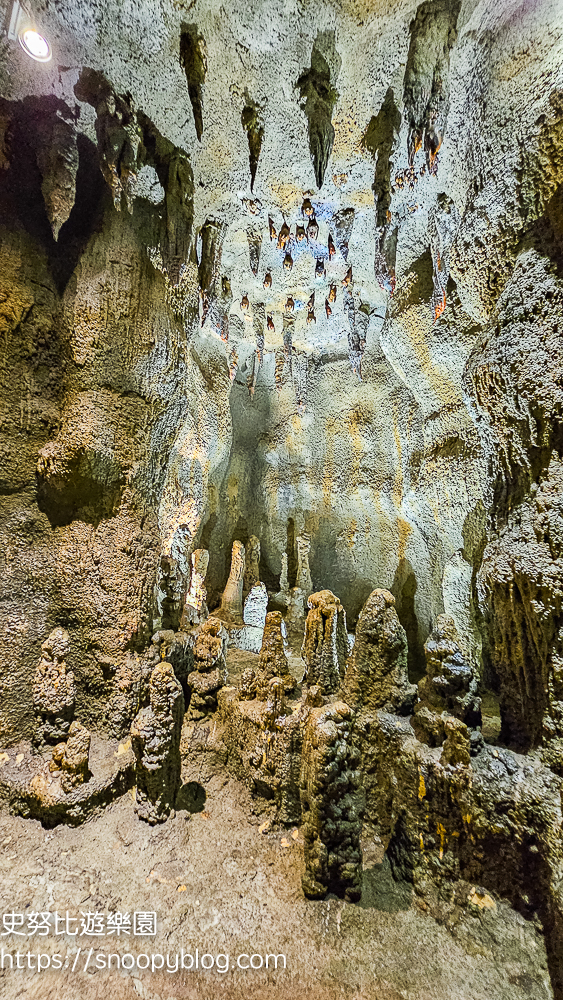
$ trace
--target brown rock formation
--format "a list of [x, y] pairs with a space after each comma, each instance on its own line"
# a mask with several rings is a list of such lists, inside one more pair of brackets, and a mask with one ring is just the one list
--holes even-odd
[[397, 616], [394, 597], [387, 590], [375, 589], [367, 600], [358, 619], [354, 648], [349, 658], [343, 683], [341, 694], [352, 707], [370, 712], [381, 709], [407, 715], [412, 709], [417, 688], [409, 683], [407, 671], [407, 647], [406, 636]]
[[35, 741], [38, 746], [55, 742], [67, 736], [74, 713], [75, 701], [75, 688], [73, 671], [67, 671], [65, 658], [70, 650], [70, 641], [68, 633], [63, 628], [56, 628], [41, 647], [42, 656], [36, 671], [33, 686], [33, 703], [36, 720]]
[[217, 693], [226, 681], [226, 663], [225, 658], [227, 643], [227, 634], [220, 620], [211, 616], [193, 633], [194, 639], [193, 643], [194, 669], [187, 677], [187, 683], [191, 693], [189, 705], [189, 719], [199, 720], [217, 709]]
[[179, 749], [184, 709], [184, 700], [181, 687], [175, 676], [171, 664], [161, 661], [152, 672], [149, 689], [150, 706], [141, 710], [131, 725], [131, 738], [136, 760], [136, 811], [140, 818], [152, 824], [164, 821], [173, 812], [177, 793], [180, 785], [181, 762]]
[[331, 694], [339, 688], [344, 675], [346, 662], [349, 653], [345, 611], [338, 598], [327, 589], [310, 596], [308, 600], [309, 611], [307, 616], [304, 639], [301, 654], [306, 666], [304, 680], [309, 686], [318, 684], [323, 694]]
[[363, 810], [363, 798], [360, 790], [361, 778], [358, 768], [360, 755], [352, 744], [351, 729], [352, 712], [345, 703], [338, 701], [330, 706], [312, 709], [307, 720], [304, 739], [300, 781], [305, 843], [305, 859], [306, 871], [302, 879], [303, 891], [310, 898], [323, 898], [328, 891], [352, 901], [359, 900], [361, 893], [361, 859], [360, 838]]
[[53, 750], [52, 759], [49, 765], [49, 771], [54, 772], [60, 771], [60, 783], [64, 792], [68, 793], [76, 786], [88, 780], [89, 774], [88, 764], [91, 738], [89, 731], [76, 720], [71, 723], [67, 742], [58, 744]]
[[290, 692], [295, 686], [295, 681], [289, 670], [282, 632], [282, 616], [280, 612], [267, 612], [259, 663], [258, 678], [258, 696], [264, 700], [268, 695], [270, 682], [274, 677], [282, 679], [285, 691]]
[[445, 614], [437, 618], [435, 628], [425, 643], [426, 675], [418, 684], [418, 701], [415, 706], [412, 723], [418, 738], [432, 746], [439, 745], [443, 740], [444, 722], [430, 717], [443, 714], [455, 717], [472, 729], [481, 726], [480, 699], [477, 695], [478, 679], [472, 666], [465, 658], [457, 642], [458, 637], [454, 621]]

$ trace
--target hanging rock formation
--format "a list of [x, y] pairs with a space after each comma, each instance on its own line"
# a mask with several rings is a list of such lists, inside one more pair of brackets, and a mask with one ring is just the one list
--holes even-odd
[[334, 142], [334, 128], [332, 124], [332, 115], [338, 96], [331, 80], [331, 72], [328, 62], [318, 46], [318, 40], [312, 48], [310, 69], [301, 75], [297, 83], [308, 123], [309, 145], [318, 190], [322, 187], [326, 170]]
[[42, 191], [47, 214], [55, 240], [57, 240], [61, 228], [68, 219], [74, 205], [76, 190], [76, 178], [79, 162], [76, 130], [73, 125], [61, 118], [56, 118], [51, 129], [45, 137], [38, 151], [37, 160], [42, 177]]
[[[243, 127], [247, 134], [249, 153], [249, 160], [251, 180], [250, 189], [253, 190], [256, 173], [260, 156], [264, 132], [264, 127], [262, 119], [261, 110], [256, 104], [247, 97], [247, 101], [241, 115], [241, 120]], [[257, 274], [257, 269], [252, 273]]]
[[404, 102], [409, 128], [408, 145], [409, 161], [412, 166], [417, 151], [424, 145], [428, 169], [432, 172], [436, 169], [436, 156], [442, 142], [449, 104], [449, 72], [450, 52], [456, 38], [457, 19], [461, 8], [461, 0], [426, 0], [418, 8], [411, 26], [411, 36], [404, 81]]
[[182, 25], [180, 40], [180, 63], [184, 69], [188, 86], [188, 93], [192, 107], [197, 138], [201, 141], [203, 130], [203, 88], [207, 71], [207, 55], [206, 46], [203, 36], [199, 33], [196, 24]]

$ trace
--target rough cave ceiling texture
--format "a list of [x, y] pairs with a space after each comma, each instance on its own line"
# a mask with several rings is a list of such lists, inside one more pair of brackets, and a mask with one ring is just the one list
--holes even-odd
[[103, 728], [109, 678], [126, 651], [144, 648], [156, 622], [176, 626], [193, 548], [209, 548], [208, 592], [212, 608], [226, 582], [233, 539], [261, 538], [261, 580], [276, 591], [285, 550], [294, 583], [293, 539], [308, 531], [314, 588], [332, 587], [353, 623], [373, 586], [390, 588], [408, 637], [411, 677], [422, 674], [422, 645], [441, 611], [453, 616], [465, 649], [500, 688], [504, 732], [522, 748], [563, 740], [563, 646], [561, 281], [563, 225], [563, 25], [560, 3], [549, 0], [446, 0], [324, 3], [155, 0], [44, 0], [35, 10], [55, 49], [52, 64], [31, 63], [14, 43], [2, 42], [0, 141], [1, 512], [3, 684], [0, 743], [7, 744], [31, 732], [30, 687], [42, 640], [59, 624], [71, 634], [80, 716], [84, 724]]

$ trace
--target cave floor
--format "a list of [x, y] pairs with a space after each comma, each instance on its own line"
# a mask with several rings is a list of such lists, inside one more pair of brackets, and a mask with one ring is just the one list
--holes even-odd
[[[450, 929], [420, 909], [409, 886], [393, 883], [380, 843], [365, 841], [364, 891], [361, 905], [335, 900], [307, 902], [302, 895], [303, 845], [299, 831], [269, 828], [265, 815], [258, 813], [246, 788], [224, 774], [207, 775], [189, 807], [200, 811], [181, 810], [163, 826], [151, 827], [136, 819], [130, 792], [84, 826], [44, 829], [38, 821], [3, 815], [0, 842], [0, 891], [2, 912], [55, 911], [78, 918], [81, 912], [157, 912], [157, 937], [46, 936], [29, 938], [4, 937], [0, 943], [7, 952], [59, 954], [64, 967], [59, 971], [4, 970], [0, 975], [1, 1000], [92, 1000], [109, 996], [114, 1000], [237, 1000], [251, 996], [257, 1000], [400, 1000], [544, 1000], [551, 998], [543, 939], [537, 928], [502, 903], [483, 909], [469, 907]], [[229, 954], [232, 967], [239, 955], [285, 954], [286, 970], [179, 971], [174, 973], [116, 969], [83, 966], [91, 947], [94, 961], [99, 954], [165, 955], [187, 954]], [[72, 973], [77, 947], [82, 948]]]

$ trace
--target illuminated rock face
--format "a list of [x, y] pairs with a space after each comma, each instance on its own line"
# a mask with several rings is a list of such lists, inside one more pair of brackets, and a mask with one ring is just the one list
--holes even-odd
[[[64, 739], [74, 716], [94, 735], [122, 737], [147, 699], [148, 672], [158, 664], [159, 648], [145, 652], [154, 635], [190, 626], [219, 607], [242, 628], [243, 598], [260, 579], [293, 635], [302, 629], [306, 598], [330, 587], [357, 633], [345, 702], [360, 712], [407, 711], [426, 666], [423, 648], [441, 614], [453, 621], [457, 636], [447, 679], [453, 685], [457, 661], [499, 693], [503, 740], [560, 773], [563, 742], [561, 384], [563, 101], [557, 80], [563, 27], [557, 5], [434, 0], [418, 3], [317, 5], [291, 18], [272, 0], [258, 8], [235, 0], [219, 19], [212, 0], [201, 0], [193, 15], [172, 0], [136, 13], [122, 32], [122, 6], [111, 0], [93, 17], [89, 0], [62, 0], [48, 13], [67, 50], [37, 76], [8, 45], [0, 79], [0, 452], [1, 654], [0, 745], [10, 747], [42, 730], [39, 742]], [[68, 635], [65, 700], [35, 677], [44, 638], [60, 628]], [[464, 730], [445, 721], [423, 746], [437, 755], [449, 725], [443, 768], [464, 766]], [[263, 700], [285, 654], [277, 622], [264, 651]], [[424, 681], [418, 719], [456, 713], [451, 690], [439, 705]], [[183, 685], [192, 669], [190, 641], [184, 636], [169, 655]], [[376, 588], [386, 608], [361, 611]], [[246, 675], [246, 695], [256, 693], [256, 679]], [[276, 41], [264, 50], [263, 23]]]

